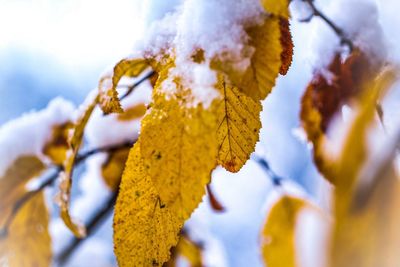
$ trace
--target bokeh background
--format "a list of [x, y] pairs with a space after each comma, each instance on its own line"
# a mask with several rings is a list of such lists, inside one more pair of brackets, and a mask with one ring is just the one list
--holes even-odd
[[[122, 58], [132, 52], [135, 42], [143, 37], [149, 24], [175, 8], [180, 1], [150, 0], [116, 0], [112, 1], [100, 0], [0, 0], [0, 125], [27, 112], [44, 108], [52, 98], [61, 96], [79, 105], [91, 89], [95, 88], [102, 73]], [[276, 88], [264, 103], [262, 117], [263, 126], [257, 152], [266, 158], [275, 172], [296, 182], [319, 201], [324, 198], [324, 187], [312, 163], [309, 148], [300, 138], [298, 116], [301, 96], [312, 75], [316, 57], [324, 57], [316, 47], [316, 43], [326, 41], [331, 43], [333, 32], [317, 19], [306, 24], [297, 21], [308, 12], [294, 9], [292, 25], [295, 47], [295, 54], [292, 67], [287, 76], [279, 78]], [[194, 214], [193, 224], [201, 224], [201, 229], [215, 239], [215, 253], [211, 261], [216, 266], [262, 266], [259, 250], [259, 233], [265, 218], [264, 204], [272, 190], [271, 180], [256, 163], [250, 162], [237, 174], [229, 174], [222, 170], [214, 172], [213, 188], [218, 198], [227, 209], [224, 214], [214, 214], [205, 203]], [[112, 251], [111, 217], [96, 234], [83, 243], [67, 266], [113, 266], [115, 262]], [[400, 20], [396, 13], [400, 6], [398, 0], [382, 0], [378, 2], [380, 18], [393, 59], [398, 59], [400, 46], [398, 30]], [[335, 0], [315, 0], [329, 16], [329, 7]]]

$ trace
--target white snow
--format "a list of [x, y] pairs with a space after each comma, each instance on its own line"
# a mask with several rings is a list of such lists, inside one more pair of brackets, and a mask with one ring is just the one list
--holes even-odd
[[4, 124], [0, 129], [0, 159], [0, 177], [2, 177], [7, 169], [18, 157], [26, 155], [35, 155], [40, 158], [44, 158], [43, 151], [42, 151], [45, 145], [52, 137], [52, 130], [54, 126], [63, 124], [71, 120], [74, 109], [74, 105], [70, 102], [61, 98], [56, 98], [50, 102], [46, 108], [40, 111], [33, 111], [25, 114], [21, 117]]
[[316, 267], [327, 266], [328, 252], [329, 245], [330, 229], [332, 221], [325, 215], [315, 208], [306, 207], [301, 210], [297, 216], [295, 232], [295, 238], [296, 258], [300, 267]]
[[[144, 55], [160, 59], [166, 54], [175, 59], [176, 67], [170, 71], [169, 76], [164, 85], [165, 90], [170, 93], [176, 87], [171, 84], [175, 77], [179, 77], [184, 87], [192, 89], [194, 98], [192, 105], [202, 104], [206, 107], [220, 94], [213, 88], [216, 82], [216, 72], [210, 69], [210, 60], [219, 60], [231, 66], [238, 72], [244, 71], [249, 65], [254, 49], [248, 45], [248, 36], [244, 29], [261, 23], [265, 13], [258, 0], [240, 0], [236, 1], [216, 0], [205, 1], [201, 0], [186, 0], [180, 6], [176, 7], [174, 13], [169, 13], [161, 20], [155, 21], [149, 29], [143, 43], [136, 46], [142, 48]], [[199, 50], [204, 51], [204, 62], [194, 62], [192, 57]], [[174, 10], [173, 4], [168, 10]], [[160, 17], [157, 12], [154, 17]]]
[[[88, 142], [88, 146], [93, 148], [102, 146], [101, 147], [119, 144], [126, 142], [134, 141], [138, 137], [140, 128], [140, 120], [138, 119], [127, 121], [118, 121], [118, 114], [105, 115], [97, 106], [88, 122], [85, 132], [85, 136]], [[152, 90], [151, 86], [147, 80], [139, 86], [127, 97], [120, 103], [125, 110], [131, 107], [141, 103], [146, 105], [150, 102], [150, 98]]]
[[[377, 2], [374, 0], [336, 0], [334, 1], [316, 1], [316, 5], [333, 23], [343, 30], [346, 36], [353, 41], [354, 45], [363, 51], [379, 62], [386, 59], [386, 53], [387, 49], [382, 27], [379, 19]], [[332, 29], [324, 22], [319, 17], [314, 24], [314, 29], [312, 33], [312, 39], [313, 43], [309, 51], [309, 55], [313, 64], [316, 68], [327, 67], [331, 61], [334, 55], [337, 51], [341, 51], [339, 39]]]

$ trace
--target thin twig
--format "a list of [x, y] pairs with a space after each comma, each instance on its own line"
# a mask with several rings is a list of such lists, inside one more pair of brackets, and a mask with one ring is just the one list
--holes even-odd
[[331, 20], [321, 11], [316, 7], [313, 0], [302, 0], [302, 1], [307, 3], [310, 7], [311, 8], [313, 13], [312, 14], [309, 18], [300, 21], [302, 22], [306, 22], [310, 21], [313, 17], [320, 17], [336, 34], [340, 39], [341, 40], [341, 44], [344, 45], [348, 46], [350, 52], [354, 49], [354, 45], [352, 41], [348, 38], [344, 30], [339, 27]]
[[269, 164], [264, 158], [254, 155], [252, 155], [252, 159], [262, 167], [266, 173], [272, 180], [273, 185], [279, 187], [283, 186], [282, 185], [282, 181], [284, 180], [284, 178], [276, 174], [271, 168]]
[[26, 203], [40, 192], [45, 188], [48, 186], [52, 185], [59, 175], [59, 174], [62, 170], [62, 167], [58, 166], [57, 166], [52, 174], [37, 188], [35, 190], [29, 191], [19, 199], [18, 199], [14, 205], [10, 214], [7, 218], [1, 230], [0, 228], [0, 239], [5, 238], [8, 234], [9, 228], [11, 224], [20, 210], [24, 205]]
[[85, 160], [89, 157], [96, 154], [105, 152], [109, 153], [117, 151], [124, 148], [128, 148], [132, 147], [135, 142], [125, 142], [120, 144], [107, 146], [92, 149], [85, 152], [80, 155], [78, 155], [76, 159], [76, 163], [80, 163], [80, 162]]
[[152, 71], [150, 72], [139, 80], [135, 82], [135, 83], [128, 87], [128, 89], [120, 98], [120, 100], [122, 100], [126, 98], [128, 96], [133, 92], [135, 88], [155, 74], [155, 73], [156, 72]]
[[[56, 180], [63, 169], [63, 166], [55, 166], [54, 172], [37, 188], [35, 190], [29, 191], [19, 199], [16, 202], [13, 207], [11, 212], [4, 225], [0, 230], [0, 238], [5, 238], [7, 235], [11, 224], [22, 207], [31, 199], [46, 188], [48, 186], [52, 185]], [[96, 154], [104, 152], [110, 153], [124, 148], [130, 148], [135, 142], [125, 142], [125, 143], [93, 149], [83, 153], [77, 156], [75, 163], [75, 167], [80, 164], [89, 157]]]
[[[94, 215], [89, 221], [87, 225], [87, 236], [93, 235], [96, 231], [102, 224], [112, 212], [114, 206], [119, 192], [114, 192], [113, 194], [105, 204], [105, 206]], [[56, 260], [62, 267], [66, 263], [73, 253], [86, 239], [81, 239], [74, 237], [73, 241], [65, 248], [57, 258]]]

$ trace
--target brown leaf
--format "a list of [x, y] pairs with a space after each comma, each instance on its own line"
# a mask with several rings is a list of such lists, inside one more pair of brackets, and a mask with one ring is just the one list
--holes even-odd
[[225, 211], [225, 207], [221, 204], [215, 196], [210, 185], [208, 183], [207, 188], [207, 190], [209, 199], [211, 206], [212, 207], [214, 211], [220, 212], [224, 212]]
[[280, 37], [280, 41], [283, 49], [281, 53], [281, 60], [282, 64], [280, 70], [280, 74], [282, 75], [286, 75], [292, 63], [293, 55], [293, 51], [294, 47], [291, 33], [290, 28], [290, 23], [288, 19], [280, 18], [279, 20], [281, 36]]

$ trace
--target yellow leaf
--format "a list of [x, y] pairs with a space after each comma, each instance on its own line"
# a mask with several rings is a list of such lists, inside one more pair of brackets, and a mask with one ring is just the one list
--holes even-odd
[[51, 265], [51, 257], [52, 257], [50, 236], [48, 232], [48, 223], [49, 219], [48, 212], [45, 205], [43, 193], [40, 193], [36, 195], [25, 204], [18, 213], [11, 224], [8, 233], [4, 237], [0, 237], [0, 265], [3, 266], [17, 267], [36, 266], [45, 267]]
[[114, 249], [120, 267], [130, 266], [162, 266], [170, 257], [170, 249], [177, 244], [179, 232], [183, 225], [184, 220], [170, 207], [162, 202], [156, 188], [154, 186], [150, 177], [146, 172], [146, 168], [141, 157], [140, 142], [137, 142], [130, 152], [124, 173], [122, 179], [119, 193], [115, 209], [114, 222]]
[[38, 177], [45, 168], [44, 164], [35, 156], [23, 156], [14, 161], [14, 162], [8, 169], [3, 177], [0, 178], [0, 229], [2, 229], [7, 219], [10, 215], [14, 206], [15, 206], [17, 201], [23, 197], [26, 193], [26, 184], [33, 178]]
[[295, 242], [295, 228], [298, 214], [307, 204], [304, 199], [288, 196], [283, 196], [274, 205], [269, 213], [263, 229], [261, 245], [262, 247], [262, 254], [264, 261], [268, 267], [279, 267], [283, 266], [288, 267], [293, 267], [298, 266], [296, 261]]
[[261, 101], [255, 101], [251, 98], [247, 96], [237, 88], [226, 83], [223, 75], [220, 75], [217, 88], [221, 91], [223, 98], [218, 110], [219, 121], [217, 134], [219, 146], [218, 153], [218, 163], [231, 172], [238, 172], [248, 159], [255, 148], [256, 143], [259, 139], [259, 132], [261, 125], [259, 115], [262, 109]]
[[101, 108], [105, 114], [114, 113], [120, 113], [123, 111], [118, 97], [118, 93], [116, 89], [118, 84], [122, 77], [136, 77], [140, 75], [145, 69], [149, 67], [148, 62], [144, 59], [124, 59], [119, 62], [116, 65], [111, 76], [106, 76], [102, 78], [99, 83], [99, 103]]
[[98, 102], [98, 96], [96, 96], [76, 122], [68, 140], [69, 145], [69, 149], [67, 153], [67, 157], [63, 165], [64, 170], [60, 176], [59, 195], [58, 193], [57, 199], [60, 205], [60, 213], [61, 217], [68, 228], [78, 237], [84, 237], [86, 233], [85, 227], [79, 223], [75, 222], [71, 217], [69, 213], [69, 207], [71, 194], [72, 180], [73, 170], [75, 162], [76, 157], [79, 149], [83, 141], [84, 130], [87, 123], [94, 109]]
[[364, 53], [356, 48], [347, 59], [343, 62], [340, 53], [335, 56], [328, 68], [333, 77], [333, 82], [329, 81], [323, 73], [317, 74], [310, 83], [302, 98], [300, 119], [308, 138], [313, 145], [314, 160], [318, 169], [330, 183], [336, 184], [336, 177], [341, 177], [334, 174], [336, 170], [335, 164], [326, 151], [327, 144], [330, 144], [332, 137], [327, 136], [328, 128], [337, 113], [341, 112], [342, 105], [352, 103], [363, 92], [365, 84], [369, 83], [372, 78], [376, 76], [378, 72], [377, 68]]
[[53, 127], [52, 136], [51, 140], [46, 144], [43, 150], [44, 154], [49, 157], [53, 164], [60, 165], [65, 161], [68, 148], [68, 132], [72, 125], [70, 122], [64, 124]]
[[126, 161], [128, 157], [129, 152], [130, 148], [124, 148], [116, 151], [112, 152], [109, 153], [107, 161], [102, 165], [102, 176], [105, 182], [109, 187], [112, 191], [117, 191], [122, 176]]
[[251, 65], [242, 76], [234, 77], [238, 75], [229, 75], [229, 77], [234, 84], [237, 84], [240, 89], [247, 95], [257, 101], [265, 99], [275, 85], [275, 81], [279, 74], [282, 65], [281, 58], [283, 50], [281, 43], [281, 32], [280, 19], [273, 16], [266, 18], [263, 25], [254, 27], [247, 30], [247, 32], [250, 37], [250, 45], [254, 47], [255, 51], [251, 59]]
[[192, 241], [187, 235], [183, 234], [182, 234], [176, 247], [174, 248], [173, 248], [171, 260], [165, 264], [165, 267], [174, 267], [178, 266], [178, 262], [179, 258], [183, 257], [184, 258], [189, 262], [189, 266], [192, 267], [201, 267], [203, 266], [202, 253], [202, 249], [200, 245]]
[[261, 0], [262, 5], [267, 12], [276, 16], [280, 16], [286, 19], [288, 19], [290, 16], [289, 9], [289, 5], [290, 1], [288, 0]]
[[[179, 81], [175, 81], [177, 89], [174, 97], [166, 98], [163, 86], [160, 81], [154, 90], [152, 109], [142, 120], [141, 137], [141, 149], [144, 163], [153, 182], [160, 195], [162, 202], [169, 206], [174, 206], [178, 214], [183, 218], [187, 219], [200, 202], [205, 192], [205, 186], [210, 180], [210, 175], [215, 166], [218, 145], [216, 136], [217, 128], [216, 105], [218, 101], [214, 101], [209, 108], [205, 109], [200, 105], [193, 107], [187, 106], [192, 96], [189, 89], [181, 88]], [[160, 73], [161, 80], [166, 76]]]
[[140, 103], [128, 108], [122, 113], [118, 115], [118, 120], [121, 121], [128, 121], [136, 119], [140, 119], [145, 113], [147, 109], [146, 110], [146, 105], [142, 103]]
[[333, 240], [331, 258], [331, 267], [363, 266], [368, 267], [380, 266], [385, 267], [397, 266], [400, 260], [398, 249], [400, 245], [400, 232], [399, 228], [400, 218], [398, 211], [400, 203], [400, 185], [393, 168], [393, 160], [396, 154], [396, 146], [399, 140], [397, 140], [381, 153], [379, 159], [369, 156], [369, 144], [370, 133], [377, 127], [375, 115], [375, 106], [380, 94], [386, 92], [390, 85], [394, 81], [395, 75], [391, 70], [383, 74], [378, 80], [370, 83], [359, 101], [357, 114], [345, 140], [344, 145], [337, 163], [335, 174], [337, 178], [335, 194], [335, 225], [333, 231]]

